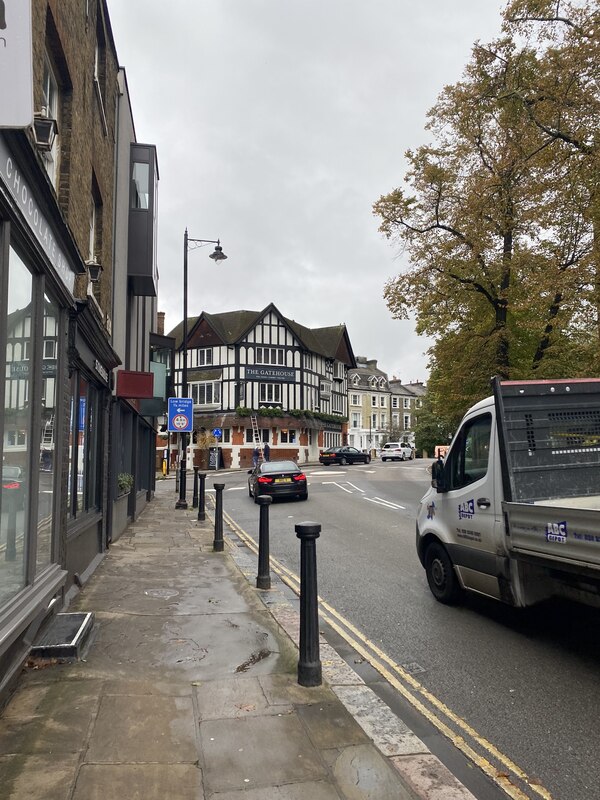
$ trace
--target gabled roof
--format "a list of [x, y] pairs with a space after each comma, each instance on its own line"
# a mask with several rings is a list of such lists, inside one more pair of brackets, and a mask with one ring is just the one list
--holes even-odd
[[[230, 345], [240, 343], [265, 315], [272, 313], [276, 314], [305, 349], [331, 359], [337, 359], [351, 368], [356, 364], [346, 327], [342, 324], [331, 327], [311, 329], [283, 316], [272, 303], [260, 312], [242, 310], [217, 314], [202, 313], [199, 317], [188, 318], [188, 344], [192, 340], [194, 331], [204, 325], [208, 325], [223, 344]], [[176, 349], [180, 349], [183, 341], [183, 320], [168, 335], [175, 338]]]

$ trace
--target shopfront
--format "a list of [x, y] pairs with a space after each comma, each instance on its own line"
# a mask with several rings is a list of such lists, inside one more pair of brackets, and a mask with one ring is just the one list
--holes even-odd
[[0, 420], [0, 442], [2, 461], [2, 492], [0, 498], [0, 694], [12, 679], [27, 646], [25, 642], [47, 614], [53, 598], [59, 598], [67, 576], [64, 556], [65, 542], [61, 535], [63, 473], [66, 465], [61, 450], [60, 421], [65, 418], [69, 400], [67, 380], [68, 314], [74, 303], [73, 292], [76, 274], [83, 270], [77, 251], [61, 229], [60, 217], [48, 196], [48, 188], [36, 178], [36, 169], [18, 135], [0, 135], [0, 350], [4, 360], [0, 396], [4, 414]]

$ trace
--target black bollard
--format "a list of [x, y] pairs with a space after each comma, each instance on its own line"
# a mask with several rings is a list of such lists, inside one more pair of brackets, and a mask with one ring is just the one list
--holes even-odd
[[187, 510], [188, 506], [186, 494], [186, 473], [187, 469], [186, 464], [186, 451], [185, 448], [180, 464], [179, 487], [179, 498], [176, 502], [175, 508]]
[[198, 505], [198, 472], [199, 468], [196, 466], [193, 467], [194, 471], [193, 492], [192, 507], [197, 509]]
[[203, 521], [206, 519], [205, 510], [205, 485], [206, 473], [198, 473], [199, 485], [198, 515], [198, 521]]
[[258, 573], [256, 581], [256, 587], [260, 589], [271, 589], [270, 564], [269, 539], [269, 506], [272, 502], [272, 497], [265, 495], [258, 495], [257, 500], [260, 507], [259, 516], [259, 540], [258, 563]]
[[214, 539], [213, 546], [213, 550], [216, 552], [222, 552], [224, 548], [223, 531], [223, 512], [222, 493], [225, 487], [225, 484], [213, 484], [216, 492], [215, 513]]
[[321, 525], [313, 522], [305, 522], [295, 525], [295, 532], [301, 543], [300, 578], [300, 630], [298, 676], [298, 684], [307, 687], [321, 686], [322, 680], [322, 672], [319, 648], [319, 632], [317, 590], [316, 550], [316, 540], [320, 535]]

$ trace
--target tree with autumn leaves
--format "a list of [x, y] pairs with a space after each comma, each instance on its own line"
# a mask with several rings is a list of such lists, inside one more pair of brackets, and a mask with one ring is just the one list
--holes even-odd
[[384, 297], [396, 319], [415, 315], [418, 332], [431, 336], [429, 393], [434, 411], [446, 420], [456, 422], [470, 404], [488, 394], [491, 375], [517, 379], [598, 376], [600, 372], [600, 173], [598, 157], [600, 94], [600, 1], [512, 0], [504, 11], [502, 35], [488, 45], [476, 44], [462, 81], [445, 88], [427, 118], [432, 142], [407, 153], [406, 186], [381, 197], [373, 206], [383, 234], [399, 245], [408, 257], [407, 269], [387, 282]]

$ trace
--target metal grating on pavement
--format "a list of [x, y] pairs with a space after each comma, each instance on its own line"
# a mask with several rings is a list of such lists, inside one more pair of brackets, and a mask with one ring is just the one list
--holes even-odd
[[92, 612], [83, 612], [79, 613], [60, 613], [56, 615], [47, 627], [43, 630], [34, 643], [31, 650], [31, 655], [40, 658], [79, 659], [81, 650], [93, 626], [94, 616]]

